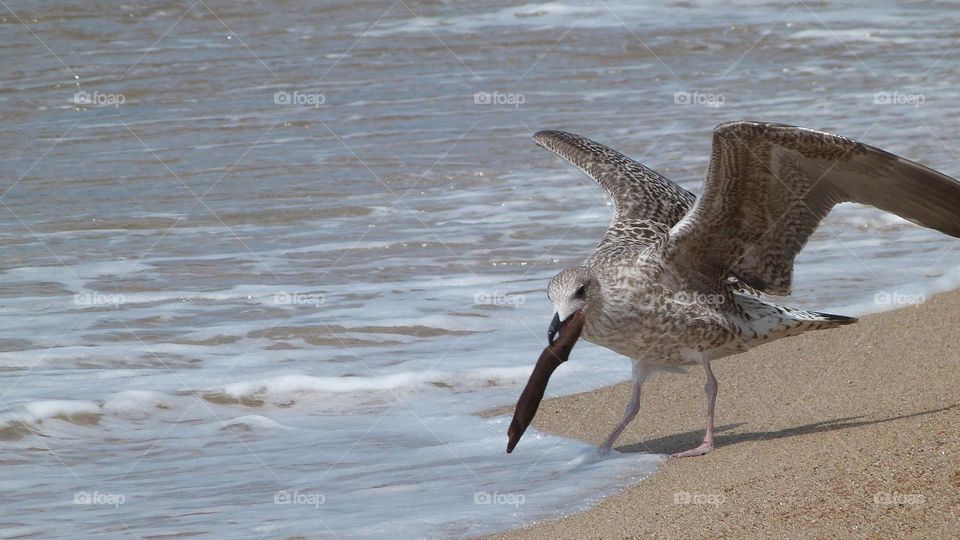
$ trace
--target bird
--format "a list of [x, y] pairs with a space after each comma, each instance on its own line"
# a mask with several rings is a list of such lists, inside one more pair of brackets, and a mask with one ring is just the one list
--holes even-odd
[[960, 181], [884, 150], [838, 135], [791, 125], [753, 121], [722, 122], [713, 130], [709, 168], [699, 198], [653, 170], [608, 147], [580, 135], [552, 130], [538, 131], [532, 139], [582, 171], [598, 183], [613, 200], [613, 221], [592, 254], [578, 267], [563, 269], [550, 280], [546, 291], [555, 313], [547, 331], [548, 343], [522, 395], [509, 430], [508, 453], [512, 451], [537, 409], [551, 372], [568, 358], [578, 337], [623, 355], [632, 361], [631, 396], [622, 417], [598, 450], [606, 454], [637, 414], [644, 382], [653, 371], [683, 371], [690, 366], [701, 366], [705, 372], [706, 428], [701, 445], [671, 455], [678, 457], [701, 456], [715, 449], [715, 409], [719, 386], [710, 362], [786, 337], [855, 323], [857, 318], [786, 307], [767, 298], [790, 294], [795, 259], [825, 216], [841, 201], [869, 205], [954, 237], [960, 237]]

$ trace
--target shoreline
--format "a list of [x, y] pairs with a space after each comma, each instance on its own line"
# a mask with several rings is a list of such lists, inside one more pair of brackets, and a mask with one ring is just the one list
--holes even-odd
[[[857, 324], [788, 338], [711, 363], [719, 382], [716, 449], [704, 457], [667, 459], [652, 476], [603, 500], [587, 511], [493, 535], [487, 538], [756, 537], [900, 537], [904, 536], [955, 537], [960, 534], [960, 289], [936, 295], [920, 305], [864, 316]], [[673, 453], [699, 444], [703, 431], [705, 402], [702, 370], [694, 367], [685, 374], [658, 373], [645, 384], [639, 413], [614, 447], [620, 452]], [[629, 397], [629, 381], [588, 392], [545, 399], [531, 428], [599, 445], [619, 418]], [[512, 405], [484, 412], [481, 416], [512, 415]]]

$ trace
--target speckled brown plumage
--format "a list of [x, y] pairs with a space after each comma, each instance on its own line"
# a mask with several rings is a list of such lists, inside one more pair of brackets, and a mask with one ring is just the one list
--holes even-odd
[[630, 357], [634, 363], [634, 396], [621, 422], [604, 445], [607, 450], [636, 412], [642, 384], [649, 370], [701, 363], [707, 372], [708, 427], [703, 446], [679, 455], [698, 455], [712, 449], [713, 411], [717, 387], [709, 362], [779, 338], [855, 322], [852, 318], [788, 308], [762, 300], [758, 293], [787, 294], [790, 290], [794, 260], [818, 225], [836, 203], [850, 201], [876, 206], [919, 224], [960, 237], [960, 182], [916, 163], [847, 138], [793, 126], [742, 121], [722, 124], [715, 128], [708, 175], [699, 199], [654, 171], [609, 148], [581, 136], [559, 131], [540, 131], [533, 137], [537, 144], [556, 153], [596, 180], [614, 200], [614, 218], [597, 248], [580, 267], [562, 271], [549, 283], [548, 294], [561, 321], [576, 311], [586, 315], [582, 338]]

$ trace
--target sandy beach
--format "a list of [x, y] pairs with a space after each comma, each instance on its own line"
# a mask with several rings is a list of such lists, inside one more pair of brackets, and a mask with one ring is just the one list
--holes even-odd
[[[717, 450], [700, 458], [668, 459], [652, 477], [605, 500], [588, 511], [495, 536], [499, 538], [637, 538], [776, 537], [957, 538], [960, 529], [960, 290], [935, 296], [920, 305], [864, 317], [855, 325], [786, 339], [713, 364], [720, 386], [717, 410]], [[621, 452], [672, 453], [697, 445], [702, 437], [704, 404], [701, 369], [685, 374], [661, 374], [646, 383], [639, 416], [621, 436], [616, 447]], [[594, 391], [545, 400], [533, 424], [534, 429], [599, 444], [618, 419], [629, 394], [628, 382]], [[587, 350], [585, 346], [574, 352], [571, 361]], [[493, 412], [509, 414], [508, 407]]]

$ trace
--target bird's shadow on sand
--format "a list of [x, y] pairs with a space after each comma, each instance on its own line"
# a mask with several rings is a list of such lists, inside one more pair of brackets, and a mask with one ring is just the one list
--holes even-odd
[[[796, 436], [882, 423], [942, 412], [958, 407], [960, 403], [944, 407], [873, 420], [863, 420], [864, 415], [851, 417], [832, 419], [774, 431], [756, 431], [724, 435], [723, 432], [733, 430], [747, 424], [744, 422], [728, 424], [716, 427], [715, 444], [716, 448], [743, 442], [781, 439]], [[649, 440], [616, 448], [620, 453], [639, 453], [670, 454], [700, 445], [703, 435], [702, 429]]]

